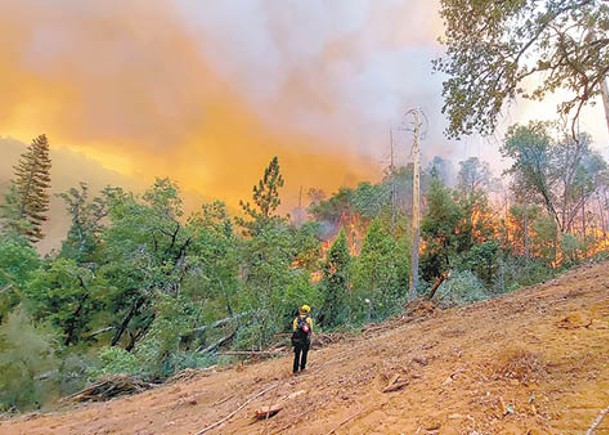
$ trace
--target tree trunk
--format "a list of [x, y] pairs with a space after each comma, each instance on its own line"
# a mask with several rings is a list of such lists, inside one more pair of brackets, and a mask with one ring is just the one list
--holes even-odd
[[126, 317], [121, 324], [116, 333], [111, 343], [111, 347], [117, 345], [128, 326], [130, 322], [144, 304], [145, 300], [146, 300], [144, 296], [140, 296], [133, 305]]
[[441, 273], [439, 277], [438, 277], [430, 291], [429, 300], [433, 299], [437, 291], [441, 284], [445, 281], [449, 274], [447, 273]]
[[67, 326], [65, 345], [68, 346], [71, 344], [76, 342], [75, 338], [75, 334], [77, 326], [77, 322], [79, 321], [81, 316], [81, 312], [87, 299], [89, 295], [85, 294], [81, 299], [77, 308], [70, 319], [68, 323], [68, 328]]
[[138, 340], [144, 336], [149, 329], [152, 324], [156, 315], [152, 314], [146, 321], [146, 322], [142, 327], [138, 329], [136, 333], [131, 335], [130, 340], [128, 344], [125, 348], [126, 351], [131, 352], [135, 346]]
[[583, 240], [584, 254], [584, 258], [586, 258], [588, 254], [587, 244], [586, 237], [586, 229], [587, 231], [586, 224], [586, 219], [585, 202], [585, 198], [582, 204], [582, 226]]
[[606, 228], [605, 217], [600, 197], [600, 193], [597, 193], [597, 200], [599, 211], [601, 225], [601, 229], [604, 237], [606, 232]]
[[526, 259], [530, 258], [530, 237], [529, 233], [528, 210], [528, 204], [525, 204], [524, 207], [524, 255]]
[[414, 158], [413, 179], [413, 203], [412, 226], [412, 242], [409, 300], [413, 300], [415, 298], [418, 285], [419, 259], [420, 219], [420, 158], [419, 135], [420, 124], [419, 123], [419, 110], [418, 108], [413, 111], [414, 119], [414, 131], [413, 154]]
[[608, 129], [609, 131], [609, 88], [608, 88], [606, 79], [605, 77], [600, 85], [601, 89], [601, 92], [603, 103], [605, 113], [605, 117]]

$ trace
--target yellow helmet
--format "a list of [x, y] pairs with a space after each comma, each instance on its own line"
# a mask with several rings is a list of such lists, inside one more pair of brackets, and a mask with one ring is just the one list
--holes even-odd
[[309, 306], [305, 304], [300, 307], [300, 310], [303, 312], [309, 313], [311, 310], [310, 306]]

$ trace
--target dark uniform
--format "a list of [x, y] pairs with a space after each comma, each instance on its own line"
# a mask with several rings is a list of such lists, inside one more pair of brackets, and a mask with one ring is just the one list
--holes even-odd
[[307, 355], [309, 350], [313, 324], [308, 312], [308, 310], [301, 310], [300, 315], [294, 319], [293, 326], [292, 345], [294, 346], [294, 350], [293, 373], [297, 373], [300, 367], [301, 371], [306, 369]]

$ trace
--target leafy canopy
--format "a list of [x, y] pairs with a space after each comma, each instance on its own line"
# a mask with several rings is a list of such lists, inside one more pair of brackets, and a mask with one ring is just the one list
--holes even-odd
[[[609, 71], [609, 5], [601, 0], [442, 0], [440, 12], [445, 24], [445, 34], [441, 41], [446, 47], [446, 57], [434, 61], [434, 69], [448, 75], [443, 84], [444, 112], [449, 116], [447, 134], [451, 139], [477, 132], [488, 134], [493, 133], [503, 106], [518, 96], [534, 99], [541, 99], [560, 88], [568, 89], [572, 97], [562, 102], [558, 108], [561, 115], [573, 115], [573, 136], [575, 122], [583, 105], [591, 102], [600, 92], [600, 86]], [[524, 82], [527, 78], [538, 85], [529, 92]]]

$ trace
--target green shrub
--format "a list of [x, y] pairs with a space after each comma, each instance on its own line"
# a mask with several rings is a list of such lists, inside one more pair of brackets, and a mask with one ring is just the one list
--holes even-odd
[[473, 272], [466, 270], [465, 271], [453, 272], [448, 280], [445, 281], [439, 289], [436, 298], [440, 303], [440, 305], [445, 307], [461, 305], [488, 299], [490, 295], [485, 288], [483, 284], [480, 280]]
[[91, 369], [90, 374], [94, 377], [117, 374], [136, 375], [142, 372], [140, 363], [138, 361], [135, 355], [119, 347], [102, 347], [98, 353], [100, 367]]
[[4, 410], [17, 410], [22, 411], [40, 407], [52, 396], [56, 393], [54, 374], [58, 366], [53, 347], [53, 337], [33, 325], [29, 317], [24, 310], [18, 307], [9, 316], [7, 322], [0, 326], [0, 407]]

